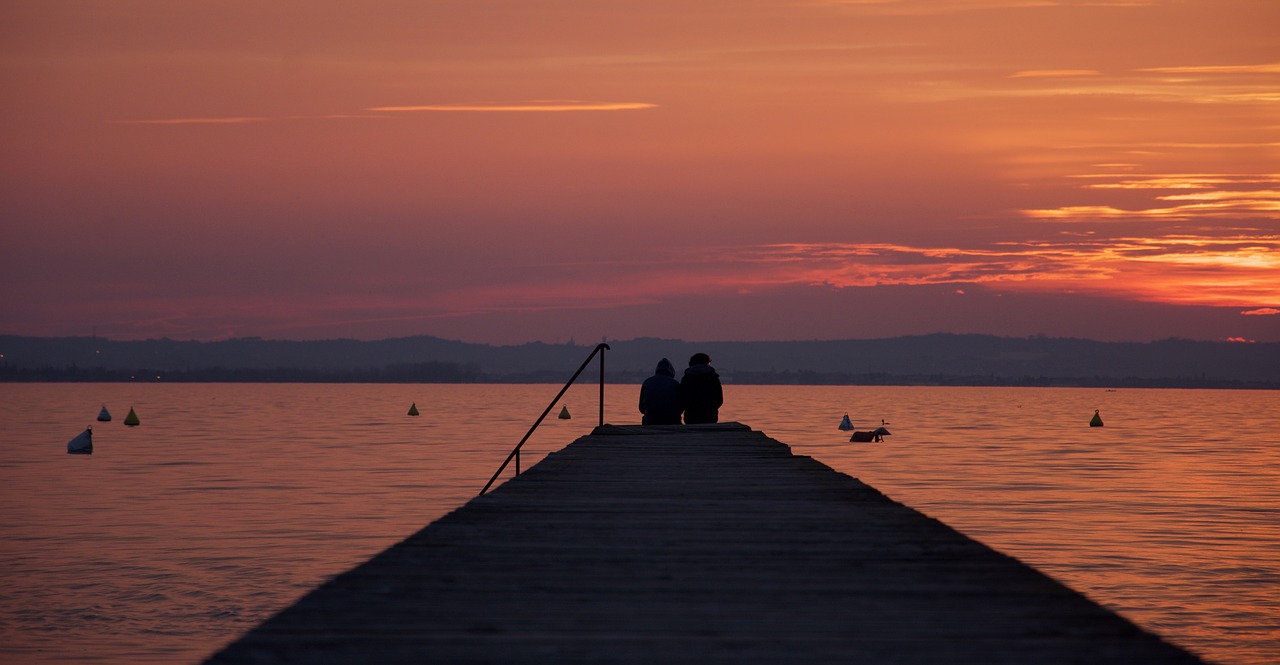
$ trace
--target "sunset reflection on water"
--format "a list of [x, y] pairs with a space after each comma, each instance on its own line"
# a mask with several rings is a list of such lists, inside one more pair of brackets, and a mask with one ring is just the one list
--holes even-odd
[[[0, 385], [1, 558], [5, 572], [0, 604], [0, 654], [6, 662], [195, 662], [319, 583], [384, 549], [473, 497], [558, 390], [558, 386], [435, 385], [103, 384]], [[1060, 579], [1150, 629], [1217, 662], [1260, 664], [1279, 660], [1280, 602], [1280, 456], [1268, 439], [1280, 418], [1280, 397], [1273, 392], [885, 387], [729, 386], [720, 419], [741, 421]], [[598, 388], [589, 383], [571, 388], [564, 401], [573, 419], [548, 418], [526, 445], [525, 469], [596, 425]], [[637, 385], [607, 388], [606, 421], [635, 424]], [[882, 444], [853, 444], [835, 427], [846, 411], [861, 430], [886, 420], [892, 435]], [[64, 444], [87, 425], [95, 429], [92, 457], [67, 456]], [[143, 424], [127, 429], [118, 420], [133, 405]], [[92, 421], [103, 402], [116, 414], [111, 424]], [[1100, 409], [1106, 427], [1088, 428], [1093, 409]], [[414, 402], [422, 416], [405, 415]]]
[[[1272, 663], [1280, 656], [1280, 506], [1280, 454], [1269, 440], [1280, 421], [1280, 394], [1256, 391], [842, 387], [798, 387], [779, 393], [772, 387], [737, 387], [734, 396], [740, 401], [768, 400], [774, 411], [756, 417], [755, 426], [792, 445], [795, 452], [815, 457], [980, 540], [1033, 565], [1140, 624], [1212, 660], [1225, 663]], [[883, 444], [847, 444], [789, 420], [788, 413], [812, 413], [824, 405], [832, 431], [846, 409], [860, 429], [889, 419], [892, 436]], [[1105, 427], [1087, 427], [1093, 409], [1100, 409]]]

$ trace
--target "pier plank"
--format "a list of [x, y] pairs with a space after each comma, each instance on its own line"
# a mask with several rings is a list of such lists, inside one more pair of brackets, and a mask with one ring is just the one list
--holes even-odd
[[706, 663], [1199, 663], [1194, 657], [1033, 569], [808, 457], [793, 455], [788, 446], [734, 422], [717, 425], [657, 428], [603, 426], [482, 497], [477, 498], [365, 563], [331, 580], [208, 659], [207, 663], [504, 662]]

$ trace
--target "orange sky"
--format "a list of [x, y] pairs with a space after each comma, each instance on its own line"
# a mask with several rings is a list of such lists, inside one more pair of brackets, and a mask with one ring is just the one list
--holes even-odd
[[699, 340], [847, 338], [951, 331], [1146, 341], [1171, 337], [1280, 341], [1280, 4], [1271, 0], [743, 0], [604, 2], [599, 0], [297, 1], [15, 0], [0, 6], [0, 233], [0, 333], [184, 339], [386, 337], [424, 333], [485, 343], [658, 336]]

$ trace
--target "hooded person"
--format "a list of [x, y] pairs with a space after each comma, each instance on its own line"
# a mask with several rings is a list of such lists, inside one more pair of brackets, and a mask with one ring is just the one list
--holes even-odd
[[680, 383], [680, 402], [684, 412], [684, 420], [685, 424], [714, 423], [718, 422], [718, 410], [723, 403], [722, 388], [718, 374], [710, 365], [711, 359], [706, 353], [696, 353], [689, 359], [689, 366], [685, 371]]
[[662, 358], [657, 364], [654, 375], [644, 381], [641, 388], [639, 400], [639, 411], [643, 414], [642, 425], [667, 425], [680, 424], [681, 411], [679, 399], [680, 384], [675, 378], [675, 370], [673, 364], [666, 358]]

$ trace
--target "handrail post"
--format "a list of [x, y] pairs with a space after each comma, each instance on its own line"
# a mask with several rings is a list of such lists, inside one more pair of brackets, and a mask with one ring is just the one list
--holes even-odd
[[512, 460], [516, 460], [517, 476], [519, 472], [519, 459], [520, 449], [550, 412], [554, 406], [595, 357], [598, 352], [601, 357], [600, 422], [603, 426], [603, 385], [604, 381], [603, 366], [603, 352], [611, 347], [602, 342], [595, 347], [585, 360], [543, 412], [507, 457], [480, 492], [480, 496], [484, 495]]
[[608, 345], [601, 345], [605, 347], [600, 350], [600, 372], [599, 395], [599, 420], [598, 424], [602, 427], [604, 424], [604, 396], [605, 374], [605, 369], [604, 365], [605, 355], [604, 350], [609, 349]]

